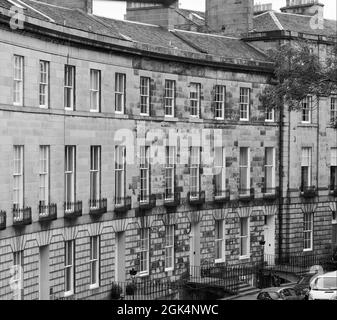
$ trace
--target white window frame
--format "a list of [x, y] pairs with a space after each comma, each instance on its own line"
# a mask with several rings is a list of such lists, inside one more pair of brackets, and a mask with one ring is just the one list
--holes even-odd
[[[74, 293], [75, 273], [75, 241], [73, 240], [68, 240], [70, 241], [65, 241], [65, 250], [64, 271], [64, 287], [65, 289], [64, 296], [67, 297], [72, 296]], [[68, 280], [68, 275], [67, 270], [70, 270], [70, 277]], [[69, 290], [66, 290], [67, 288], [67, 282], [69, 282], [70, 286], [69, 285]], [[71, 261], [68, 261], [68, 257], [70, 257]], [[70, 250], [70, 254], [69, 256], [69, 252]]]
[[42, 212], [39, 212], [39, 216], [48, 215], [48, 207], [50, 199], [50, 175], [49, 171], [50, 165], [50, 146], [42, 145], [40, 147], [40, 155], [39, 160], [40, 158], [39, 179], [40, 183], [39, 188], [39, 201], [42, 206], [45, 206]]
[[13, 86], [13, 105], [16, 106], [23, 106], [24, 84], [24, 57], [19, 55], [14, 55]]
[[[120, 114], [125, 114], [125, 108], [126, 100], [125, 102], [126, 96], [126, 74], [122, 73], [116, 73], [115, 76], [115, 113]], [[122, 105], [118, 105], [118, 101], [120, 101]]]
[[[99, 207], [98, 199], [99, 200], [100, 200], [101, 190], [101, 146], [91, 146], [90, 151], [90, 201], [97, 201], [95, 206], [94, 207], [91, 203], [91, 208], [89, 209], [95, 209]], [[94, 181], [96, 181], [96, 185], [94, 185]], [[96, 175], [96, 180], [95, 178]]]
[[150, 147], [148, 146], [141, 146], [140, 149], [140, 180], [141, 178], [140, 185], [140, 202], [145, 203], [149, 202], [150, 188]]
[[196, 118], [200, 118], [201, 108], [201, 85], [202, 84], [193, 82], [191, 83], [190, 84], [190, 116]]
[[14, 272], [12, 281], [16, 289], [13, 290], [13, 300], [23, 300], [24, 294], [24, 251], [20, 250], [22, 251], [19, 251], [13, 252], [13, 268]]
[[[190, 192], [192, 192], [191, 198], [193, 199], [193, 198], [197, 199], [199, 198], [200, 186], [200, 172], [201, 152], [200, 147], [191, 147], [190, 150]], [[196, 185], [192, 185], [194, 184], [194, 179], [196, 179]], [[196, 196], [193, 196], [194, 191], [196, 194]]]
[[[215, 179], [215, 190], [218, 191], [222, 191], [220, 192], [226, 191], [226, 152], [225, 147], [215, 147], [214, 150], [214, 159]], [[217, 185], [217, 177], [220, 176], [221, 180], [221, 186], [220, 190], [218, 190]]]
[[[248, 147], [240, 147], [239, 165], [240, 173], [240, 190], [246, 190], [248, 195], [248, 193], [251, 187], [250, 178], [250, 148]], [[241, 170], [244, 170], [242, 169], [246, 169], [247, 173], [246, 180], [246, 188], [242, 188], [241, 174]], [[243, 164], [242, 161], [243, 160], [241, 156], [243, 150], [246, 150], [247, 154], [247, 164]]]
[[[166, 152], [165, 173], [165, 200], [173, 200], [174, 198], [175, 186], [175, 175], [176, 155], [176, 148], [173, 146], [166, 146]], [[171, 195], [171, 197], [168, 196]]]
[[[222, 263], [226, 261], [226, 242], [225, 244], [226, 239], [225, 234], [226, 230], [225, 225], [225, 220], [215, 220], [215, 263]], [[217, 254], [220, 253], [220, 256]]]
[[[74, 111], [75, 107], [75, 83], [76, 71], [75, 66], [69, 65], [65, 65], [64, 84], [64, 109], [70, 111]], [[71, 97], [70, 101], [70, 105], [68, 105], [67, 97], [69, 96]]]
[[[90, 267], [90, 287], [88, 287], [92, 290], [93, 289], [99, 288], [100, 284], [100, 236], [94, 236], [90, 237], [90, 261], [89, 259]], [[96, 251], [96, 257], [94, 254]]]
[[[66, 206], [65, 211], [68, 213], [72, 213], [74, 209], [72, 205], [71, 204], [75, 202], [76, 192], [76, 177], [75, 179], [76, 171], [76, 147], [74, 146], [65, 146], [65, 200]], [[71, 177], [71, 184], [72, 192], [69, 199], [68, 198], [68, 187], [67, 180], [68, 182], [67, 176], [70, 175]], [[70, 203], [69, 207], [66, 203]], [[69, 168], [68, 164], [70, 164]]]
[[[273, 147], [266, 147], [265, 150], [265, 161], [264, 165], [265, 179], [265, 187], [266, 191], [269, 189], [274, 189], [276, 184], [275, 183], [276, 169], [276, 165], [275, 148]], [[267, 170], [271, 170], [272, 178], [272, 185], [270, 186], [267, 185]], [[272, 159], [271, 163], [267, 163], [268, 157], [268, 151], [271, 151]]]
[[333, 96], [335, 97], [331, 97], [330, 102], [330, 117], [331, 121], [336, 121], [337, 119], [337, 96]]
[[215, 106], [214, 110], [215, 114], [214, 115], [216, 120], [224, 120], [225, 116], [225, 112], [226, 92], [226, 86], [222, 85], [216, 85], [214, 89], [215, 91], [215, 95], [214, 100]]
[[[304, 167], [308, 167], [308, 187], [310, 187], [312, 182], [312, 148], [310, 147], [303, 147], [302, 150], [301, 169], [301, 188], [302, 186], [302, 169]], [[306, 187], [306, 186], [304, 186], [302, 187]]]
[[250, 119], [250, 93], [251, 89], [250, 88], [242, 87], [240, 89], [240, 107], [239, 111], [240, 115], [240, 121], [249, 121]]
[[[125, 164], [126, 160], [126, 147], [124, 146], [116, 146], [115, 149], [115, 205], [122, 205], [123, 203], [123, 199], [125, 196], [125, 186], [126, 168]], [[117, 184], [117, 181], [121, 181], [121, 184]], [[120, 179], [117, 177], [120, 176]]]
[[13, 172], [13, 197], [14, 217], [13, 216], [14, 221], [23, 221], [23, 214], [22, 210], [24, 207], [24, 146], [20, 145], [15, 145], [13, 149], [14, 153]]
[[101, 71], [96, 69], [90, 69], [90, 112], [94, 112], [99, 113], [101, 108]]
[[[244, 218], [240, 218], [240, 233], [239, 237], [240, 241], [240, 259], [245, 259], [250, 258], [250, 218], [248, 217], [242, 217]], [[242, 220], [245, 219], [246, 219], [247, 223], [247, 234], [245, 235], [243, 234], [242, 225]], [[246, 242], [247, 240], [247, 254], [244, 255], [242, 251], [242, 241], [244, 241], [244, 238]]]
[[[301, 104], [302, 110], [302, 117], [301, 122], [305, 124], [311, 124], [312, 122], [312, 96], [307, 96], [306, 98], [302, 100]], [[306, 114], [307, 112], [307, 116]]]
[[168, 225], [166, 226], [165, 227], [165, 272], [173, 271], [175, 263], [174, 262], [175, 257], [174, 248], [175, 225]]
[[[311, 212], [305, 212], [303, 216], [303, 250], [304, 252], [308, 252], [313, 250], [313, 240], [314, 220], [314, 214]], [[309, 219], [308, 217], [309, 215]]]
[[174, 80], [166, 79], [165, 82], [165, 92], [164, 101], [165, 117], [174, 117], [175, 115], [175, 103], [176, 103], [175, 99], [176, 91], [176, 81]]
[[149, 275], [149, 263], [150, 233], [150, 229], [148, 228], [141, 228], [140, 231], [140, 238], [139, 255], [140, 259], [139, 264], [139, 276], [145, 276]]
[[[50, 86], [49, 84], [50, 78], [50, 64], [48, 61], [40, 60], [39, 64], [40, 68], [39, 89], [39, 107], [42, 108], [48, 109], [49, 107]], [[43, 98], [44, 102], [45, 103], [41, 103]]]
[[[149, 77], [140, 76], [140, 115], [143, 116], [149, 116], [150, 114], [150, 89], [151, 81]], [[142, 112], [142, 110], [144, 107], [146, 112]]]
[[332, 214], [332, 223], [333, 225], [337, 224], [337, 211], [333, 211]]
[[265, 114], [265, 122], [274, 122], [275, 120], [275, 110], [273, 109], [266, 109]]

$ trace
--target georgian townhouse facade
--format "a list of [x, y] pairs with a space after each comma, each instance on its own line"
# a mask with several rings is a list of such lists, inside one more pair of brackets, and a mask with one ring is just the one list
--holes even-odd
[[[60, 6], [27, 0], [16, 3], [23, 10], [24, 24], [13, 24], [13, 2], [0, 0], [1, 11], [0, 144], [0, 299], [101, 299], [107, 296], [112, 284], [132, 281], [131, 270], [137, 271], [134, 282], [177, 282], [185, 272], [199, 272], [193, 266], [225, 264], [232, 265], [259, 263], [267, 254], [269, 261], [281, 254], [325, 254], [330, 250], [332, 239], [332, 212], [336, 210], [331, 184], [334, 165], [334, 129], [330, 127], [329, 114], [334, 102], [328, 98], [320, 104], [321, 113], [315, 108], [306, 110], [311, 101], [304, 104], [304, 113], [285, 114], [281, 127], [279, 113], [263, 110], [259, 101], [259, 95], [272, 75], [273, 69], [262, 49], [276, 43], [256, 33], [243, 41], [236, 37], [213, 33], [201, 26], [205, 15], [198, 14], [184, 23], [181, 11], [176, 24], [172, 8], [165, 13], [174, 18], [169, 25], [181, 27], [168, 30], [151, 24], [114, 20], [92, 15], [90, 1], [55, 2]], [[17, 283], [13, 271], [19, 271], [23, 280], [22, 290], [15, 290]], [[254, 19], [254, 25], [265, 25], [257, 15]]]
[[[176, 281], [192, 266], [199, 266], [206, 263], [224, 263], [233, 264], [257, 262], [263, 258], [263, 248], [260, 243], [267, 231], [273, 255], [276, 249], [275, 232], [278, 142], [277, 115], [267, 115], [259, 106], [258, 96], [267, 82], [273, 67], [261, 52], [235, 38], [183, 32], [177, 36], [156, 26], [103, 19], [80, 11], [51, 6], [31, 1], [22, 1], [25, 17], [23, 29], [11, 29], [8, 1], [2, 1], [1, 32], [1, 161], [1, 229], [0, 299], [96, 299], [106, 297], [113, 282], [129, 282], [131, 269], [137, 270], [136, 281]], [[222, 49], [206, 55], [182, 39], [186, 36], [207, 39], [214, 48], [221, 43]], [[19, 280], [13, 276], [13, 266], [21, 266], [22, 290], [13, 290]]]

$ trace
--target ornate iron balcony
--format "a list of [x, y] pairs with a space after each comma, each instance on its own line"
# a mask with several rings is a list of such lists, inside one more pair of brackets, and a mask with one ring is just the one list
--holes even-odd
[[190, 205], [201, 205], [205, 203], [205, 191], [196, 191], [198, 192], [193, 191], [188, 193], [188, 200]]
[[42, 200], [39, 205], [39, 221], [42, 222], [48, 221], [52, 221], [57, 219], [57, 205], [55, 204], [47, 204], [46, 206]]
[[163, 198], [164, 196], [164, 206], [167, 207], [176, 207], [180, 205], [181, 201], [181, 193], [179, 192], [175, 192], [173, 193], [164, 193]]
[[65, 202], [64, 205], [64, 217], [68, 219], [73, 219], [82, 216], [82, 201], [77, 201], [79, 202]]
[[32, 219], [31, 208], [18, 208], [15, 206], [14, 205], [13, 212], [13, 225], [16, 226], [21, 226], [28, 225], [32, 223]]
[[131, 196], [127, 196], [129, 197], [119, 197], [115, 199], [115, 205], [114, 212], [117, 213], [125, 213], [132, 209], [132, 201]]
[[335, 196], [333, 197], [337, 197], [337, 185], [330, 185], [329, 187], [330, 195]]
[[264, 187], [263, 189], [262, 187], [263, 198], [267, 200], [276, 200], [278, 198], [279, 194], [279, 189], [278, 187], [274, 188], [269, 188]]
[[215, 190], [214, 193], [214, 201], [218, 203], [221, 203], [226, 202], [230, 200], [230, 190], [228, 189], [226, 190]]
[[315, 186], [302, 186], [301, 189], [301, 197], [306, 198], [313, 198], [317, 196], [317, 190]]
[[239, 199], [242, 201], [249, 201], [254, 200], [255, 196], [255, 192], [254, 188], [245, 189], [241, 189], [240, 187], [239, 192]]
[[2, 211], [0, 211], [0, 230], [2, 230], [6, 229], [6, 212]]
[[102, 199], [89, 200], [89, 213], [94, 216], [99, 215], [105, 214], [107, 211], [107, 199], [104, 198]]
[[156, 207], [156, 196], [154, 195], [149, 195], [145, 196], [138, 196], [139, 208], [141, 210], [150, 210]]

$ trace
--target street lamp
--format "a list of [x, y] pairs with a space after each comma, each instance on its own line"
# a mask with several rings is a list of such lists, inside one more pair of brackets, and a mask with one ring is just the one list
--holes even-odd
[[137, 274], [137, 269], [136, 271], [133, 267], [129, 272], [130, 275], [132, 280], [133, 290], [133, 299], [134, 301], [135, 289], [135, 278]]

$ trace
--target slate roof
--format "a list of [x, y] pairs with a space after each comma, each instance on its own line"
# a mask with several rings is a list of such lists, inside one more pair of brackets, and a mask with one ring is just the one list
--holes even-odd
[[178, 30], [174, 30], [175, 34], [182, 39], [198, 50], [205, 53], [210, 54], [221, 56], [227, 58], [237, 58], [241, 59], [254, 60], [262, 60], [266, 61], [265, 55], [251, 46], [237, 38], [235, 38], [212, 34], [206, 34], [186, 31]]
[[312, 28], [312, 17], [303, 15], [287, 13], [283, 13], [274, 11], [270, 11], [265, 13], [258, 16], [254, 17], [254, 31], [259, 32], [274, 31], [282, 29], [287, 31], [291, 31], [310, 34], [316, 35], [331, 36], [337, 36], [337, 22], [333, 20], [324, 19], [324, 29]]

